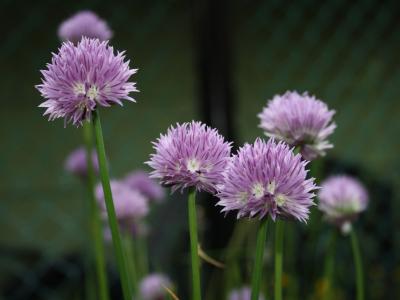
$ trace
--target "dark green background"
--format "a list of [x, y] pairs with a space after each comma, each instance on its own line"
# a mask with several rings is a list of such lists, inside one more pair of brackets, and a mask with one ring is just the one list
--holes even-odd
[[[38, 284], [28, 272], [64, 255], [81, 250], [85, 237], [80, 234], [83, 226], [83, 191], [76, 179], [63, 172], [64, 159], [70, 151], [81, 143], [81, 130], [71, 127], [63, 128], [63, 121], [47, 122], [38, 106], [42, 100], [34, 85], [40, 83], [40, 72], [59, 45], [57, 29], [60, 22], [78, 10], [90, 8], [108, 21], [114, 32], [112, 43], [117, 49], [125, 49], [133, 67], [140, 69], [134, 78], [140, 91], [136, 96], [137, 103], [103, 110], [102, 120], [112, 176], [119, 177], [136, 168], [143, 168], [151, 150], [151, 142], [171, 124], [202, 117], [197, 113], [198, 89], [194, 51], [191, 4], [185, 1], [79, 1], [41, 1], [0, 1], [1, 38], [0, 49], [0, 138], [0, 245], [6, 253], [27, 249], [38, 251], [40, 258], [26, 263], [7, 254], [0, 256], [0, 283], [14, 277], [21, 278], [33, 286]], [[385, 278], [391, 278], [393, 285], [400, 285], [399, 251], [400, 179], [399, 139], [400, 45], [400, 10], [397, 1], [277, 1], [232, 1], [227, 8], [229, 27], [233, 40], [231, 47], [234, 96], [236, 101], [235, 127], [239, 142], [251, 141], [262, 135], [256, 115], [273, 95], [288, 90], [308, 91], [327, 102], [329, 106], [337, 111], [335, 118], [338, 127], [331, 139], [336, 148], [328, 152], [328, 159], [355, 166], [365, 180], [385, 189], [373, 188], [372, 205], [364, 217], [372, 231], [365, 230], [361, 236], [365, 236], [367, 280], [382, 281], [376, 287], [372, 285], [367, 295], [372, 299], [383, 299]], [[168, 244], [173, 246], [180, 223], [185, 222], [183, 202], [174, 201], [158, 207], [156, 213], [173, 229]], [[54, 290], [44, 287], [43, 298], [56, 299], [61, 296]], [[392, 241], [389, 252], [382, 254], [376, 249], [388, 239]], [[154, 237], [154, 244], [158, 249], [164, 245]], [[67, 264], [73, 279], [77, 270]], [[155, 228], [166, 227], [156, 222]], [[379, 205], [383, 210], [373, 210]]]

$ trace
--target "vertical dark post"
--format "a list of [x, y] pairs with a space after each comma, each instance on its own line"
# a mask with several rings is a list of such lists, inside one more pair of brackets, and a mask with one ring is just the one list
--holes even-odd
[[232, 87], [231, 59], [232, 59], [231, 53], [232, 49], [230, 38], [230, 28], [228, 21], [230, 2], [223, 0], [193, 1], [194, 23], [194, 36], [196, 60], [196, 65], [199, 107], [203, 121], [210, 125], [217, 128], [228, 140], [234, 140], [233, 115], [234, 103]]
[[[230, 2], [225, 0], [205, 0], [203, 1], [193, 1], [194, 38], [195, 48], [196, 68], [198, 99], [198, 108], [200, 112], [200, 118], [209, 125], [218, 129], [221, 134], [229, 141], [233, 141], [235, 137], [233, 120], [234, 104], [232, 85], [232, 49], [230, 37], [231, 29], [229, 25], [229, 14]], [[207, 225], [203, 243], [206, 249], [220, 249], [224, 247], [228, 241], [232, 230], [233, 218], [225, 218], [221, 215], [219, 207], [215, 207], [217, 199], [210, 196], [205, 196], [202, 203], [205, 211]]]
[[[226, 0], [205, 0], [201, 1], [193, 1], [193, 7], [195, 66], [197, 85], [197, 94], [199, 117], [207, 124], [218, 129], [221, 134], [229, 141], [234, 141], [235, 137], [234, 130], [234, 102], [232, 85], [232, 65], [231, 26], [229, 26], [229, 11], [231, 3]], [[234, 217], [226, 218], [220, 213], [220, 209], [215, 206], [217, 199], [210, 195], [204, 194], [199, 197], [204, 211], [206, 221], [203, 236], [200, 240], [204, 249], [209, 250], [223, 249], [229, 241], [233, 226]], [[215, 268], [206, 264], [202, 266], [203, 289], [208, 290], [211, 282], [217, 286], [222, 286], [222, 282], [217, 282], [221, 276]], [[207, 299], [219, 299], [223, 296], [221, 287], [218, 292]]]

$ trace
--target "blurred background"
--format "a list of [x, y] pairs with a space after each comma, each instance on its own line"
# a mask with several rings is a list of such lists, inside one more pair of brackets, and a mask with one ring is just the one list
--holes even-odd
[[[85, 191], [78, 180], [65, 172], [63, 166], [66, 156], [82, 142], [82, 131], [71, 126], [64, 128], [63, 121], [47, 122], [38, 106], [42, 100], [34, 85], [40, 83], [40, 72], [60, 45], [57, 35], [58, 24], [82, 8], [93, 10], [108, 22], [114, 33], [111, 44], [120, 50], [126, 50], [132, 66], [140, 69], [134, 78], [140, 91], [135, 97], [138, 103], [104, 110], [102, 116], [104, 134], [112, 177], [121, 177], [133, 169], [144, 168], [152, 149], [150, 143], [172, 124], [195, 119], [202, 120], [215, 127], [238, 146], [264, 134], [259, 128], [257, 115], [272, 96], [287, 90], [309, 91], [337, 111], [335, 118], [338, 127], [331, 139], [335, 146], [326, 157], [314, 164], [313, 173], [320, 180], [332, 173], [345, 172], [358, 176], [367, 186], [371, 199], [369, 208], [357, 222], [365, 267], [367, 299], [395, 299], [400, 293], [400, 174], [399, 143], [400, 121], [400, 3], [396, 1], [348, 1], [344, 0], [258, 1], [78, 1], [14, 1], [0, 0], [1, 35], [0, 54], [1, 78], [0, 149], [0, 298], [9, 299], [82, 299], [83, 254], [86, 237], [83, 231]], [[168, 200], [155, 208], [150, 217], [150, 254], [153, 268], [167, 273], [177, 283], [180, 299], [187, 299], [187, 264], [186, 199], [178, 193], [172, 196], [168, 194]], [[321, 268], [326, 250], [326, 237], [332, 228], [321, 222], [316, 239], [312, 240], [304, 227], [299, 230], [300, 235], [295, 241], [293, 257], [295, 268], [292, 274], [287, 274], [285, 286], [286, 299], [319, 299]], [[223, 218], [215, 207], [215, 199], [203, 196], [200, 202], [202, 229], [201, 241], [207, 253], [219, 259], [231, 233], [234, 217]], [[340, 238], [337, 246], [336, 281], [338, 299], [354, 299], [352, 255], [348, 239]], [[203, 280], [204, 290], [211, 289], [210, 282], [217, 282], [222, 272], [206, 266]], [[265, 289], [270, 291], [272, 277], [267, 271]], [[114, 264], [110, 258], [109, 271], [116, 279]], [[303, 246], [311, 240], [313, 246]], [[208, 299], [222, 299], [217, 296]]]

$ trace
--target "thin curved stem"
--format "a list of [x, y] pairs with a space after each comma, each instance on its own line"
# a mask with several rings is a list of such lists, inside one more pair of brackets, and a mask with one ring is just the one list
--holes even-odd
[[359, 300], [363, 300], [364, 298], [364, 292], [363, 271], [361, 255], [361, 254], [357, 237], [354, 228], [352, 228], [350, 232], [351, 241], [353, 254], [354, 258], [355, 267], [356, 279], [357, 295], [356, 299]]
[[89, 225], [94, 247], [92, 252], [94, 255], [96, 268], [97, 280], [99, 287], [99, 296], [101, 300], [109, 300], [107, 277], [107, 273], [104, 247], [101, 222], [99, 209], [95, 199], [94, 190], [95, 177], [92, 158], [93, 140], [92, 141], [93, 129], [91, 122], [85, 122], [83, 130], [83, 136], [85, 144], [87, 169], [87, 179], [86, 183], [89, 200], [88, 202], [89, 218]]
[[191, 254], [192, 278], [193, 300], [201, 300], [201, 295], [200, 274], [200, 269], [198, 251], [197, 223], [196, 208], [195, 197], [196, 199], [196, 190], [190, 187], [188, 195], [189, 201], [188, 206], [189, 228], [190, 236]]
[[275, 300], [281, 300], [282, 298], [282, 275], [283, 255], [283, 251], [284, 229], [284, 225], [283, 221], [278, 219], [276, 222], [275, 241], [275, 288], [274, 290]]
[[93, 113], [93, 119], [96, 141], [96, 147], [98, 158], [101, 182], [102, 184], [106, 207], [109, 226], [111, 230], [112, 238], [118, 269], [120, 275], [123, 294], [125, 300], [131, 300], [132, 298], [130, 275], [127, 268], [126, 260], [122, 245], [121, 237], [116, 216], [111, 189], [109, 176], [102, 130], [99, 113], [96, 109]]
[[259, 298], [260, 287], [262, 278], [263, 260], [264, 250], [266, 241], [267, 229], [267, 218], [264, 218], [261, 222], [257, 235], [256, 249], [255, 262], [254, 260], [252, 279], [252, 283], [251, 300], [258, 300]]

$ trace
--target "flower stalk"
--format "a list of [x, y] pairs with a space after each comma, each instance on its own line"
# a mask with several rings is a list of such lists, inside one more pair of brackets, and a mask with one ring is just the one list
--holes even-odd
[[109, 300], [107, 278], [107, 272], [106, 267], [105, 254], [100, 216], [99, 209], [96, 202], [94, 192], [95, 175], [93, 165], [92, 157], [93, 139], [92, 141], [93, 128], [91, 122], [85, 122], [83, 129], [83, 136], [85, 144], [87, 169], [87, 181], [86, 181], [89, 199], [89, 214], [90, 229], [94, 246], [93, 252], [95, 259], [97, 280], [99, 288], [99, 298], [102, 300]]
[[350, 232], [351, 243], [352, 247], [353, 254], [355, 266], [356, 280], [356, 288], [357, 292], [356, 299], [359, 300], [363, 300], [364, 298], [364, 292], [363, 271], [361, 255], [357, 236], [355, 231], [353, 227]]
[[132, 292], [130, 286], [130, 278], [123, 249], [121, 237], [119, 230], [111, 189], [109, 176], [102, 130], [99, 112], [98, 110], [93, 110], [93, 120], [96, 142], [96, 147], [98, 158], [100, 175], [102, 184], [106, 207], [109, 225], [111, 231], [114, 250], [116, 257], [117, 265], [120, 276], [123, 294], [125, 300], [131, 300], [132, 296]]
[[334, 268], [336, 248], [336, 232], [332, 230], [330, 241], [329, 239], [327, 254], [325, 262], [324, 271], [324, 299], [331, 300], [333, 300], [333, 292], [334, 272]]
[[136, 256], [135, 246], [133, 241], [129, 234], [125, 234], [123, 237], [123, 244], [124, 250], [126, 254], [126, 262], [129, 269], [130, 275], [129, 287], [130, 287], [132, 294], [132, 295], [136, 295], [138, 291], [137, 285], [138, 279], [137, 264], [137, 260], [135, 260]]
[[283, 221], [278, 219], [276, 222], [275, 229], [275, 288], [274, 290], [275, 300], [282, 300], [282, 274], [283, 256], [283, 252], [284, 230], [284, 223]]
[[267, 218], [263, 218], [261, 222], [257, 235], [256, 249], [256, 253], [253, 267], [252, 282], [251, 296], [251, 300], [258, 300], [259, 298], [260, 289], [262, 277], [263, 262], [264, 250], [266, 241], [267, 229]]
[[147, 241], [146, 237], [138, 237], [135, 244], [136, 244], [136, 248], [138, 263], [139, 274], [139, 278], [142, 278], [149, 274], [149, 267], [148, 248]]
[[196, 209], [196, 205], [195, 201], [196, 197], [196, 189], [192, 187], [189, 189], [188, 196], [189, 200], [188, 207], [189, 227], [190, 237], [191, 255], [192, 277], [192, 283], [193, 295], [192, 300], [201, 300], [201, 294], [200, 273], [200, 269], [198, 251], [197, 223]]

